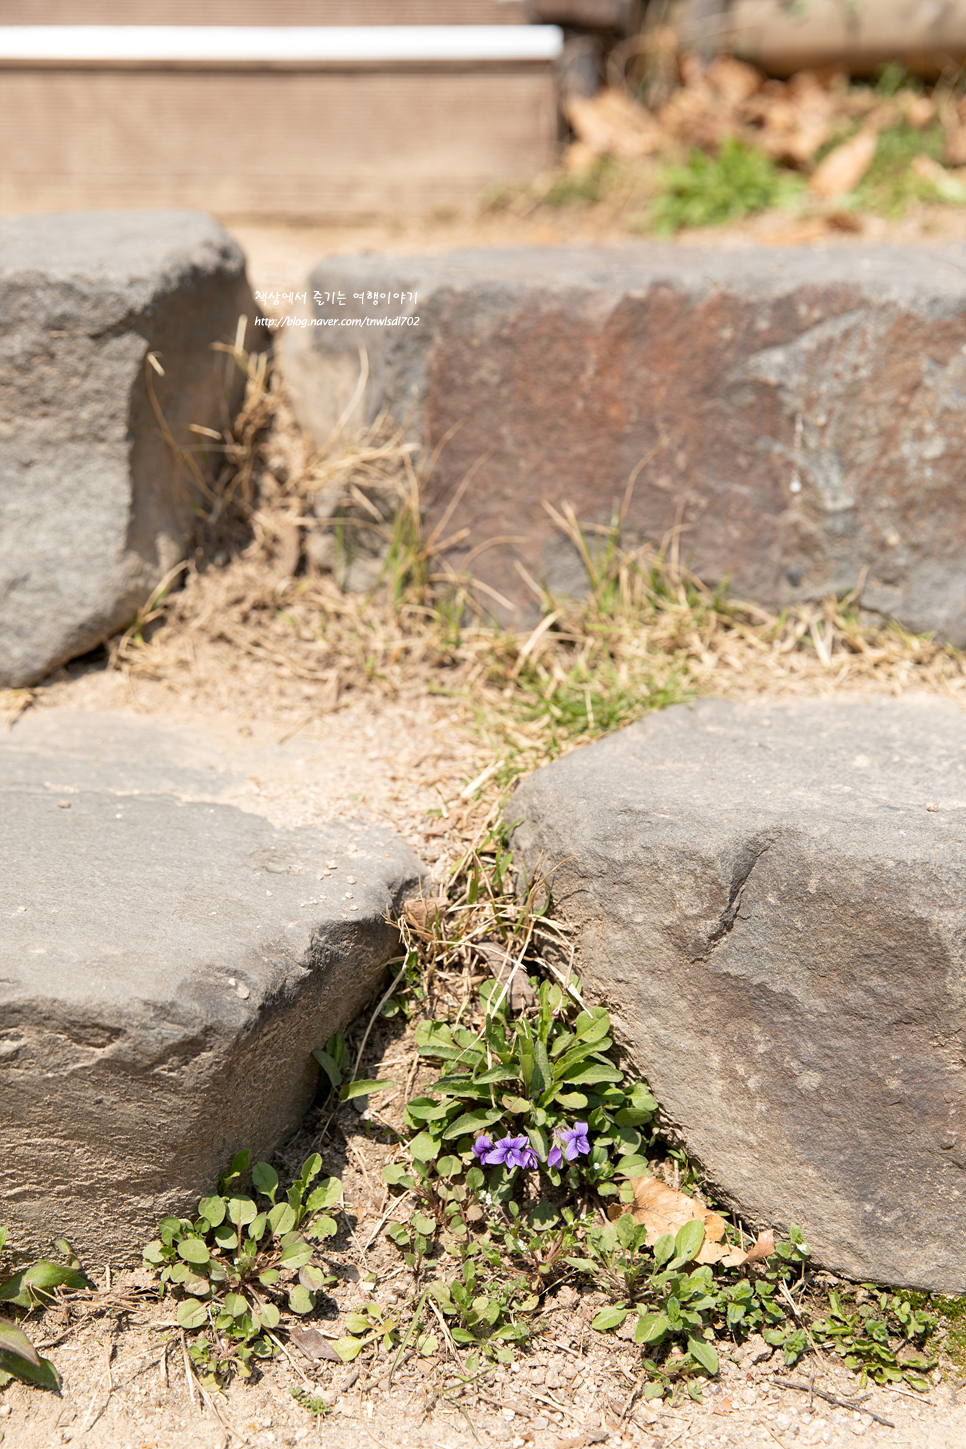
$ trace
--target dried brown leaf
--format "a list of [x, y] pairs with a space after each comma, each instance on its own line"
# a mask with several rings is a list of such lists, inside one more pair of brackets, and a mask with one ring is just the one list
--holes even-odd
[[408, 923], [418, 930], [427, 930], [444, 915], [448, 905], [446, 899], [430, 898], [419, 898], [407, 902], [404, 907], [404, 915]]
[[509, 984], [509, 1001], [512, 1011], [520, 1011], [535, 1005], [537, 998], [519, 962], [511, 960], [505, 946], [496, 942], [483, 940], [475, 943], [476, 949], [483, 958], [492, 975], [501, 986]]
[[324, 1360], [341, 1364], [343, 1361], [330, 1342], [317, 1329], [293, 1327], [290, 1331], [289, 1338], [300, 1350], [307, 1357], [314, 1361]]
[[567, 118], [578, 140], [597, 156], [610, 155], [623, 160], [631, 160], [655, 153], [665, 141], [662, 129], [653, 116], [621, 90], [608, 88], [594, 98], [571, 96], [566, 103]]
[[850, 139], [832, 150], [817, 167], [810, 180], [810, 187], [815, 194], [824, 198], [840, 197], [854, 190], [865, 175], [872, 163], [878, 142], [878, 130], [867, 126]]
[[744, 1260], [746, 1262], [764, 1261], [774, 1250], [774, 1231], [769, 1229], [758, 1234], [755, 1246], [749, 1251]]
[[707, 1242], [716, 1243], [723, 1237], [726, 1225], [721, 1217], [687, 1195], [670, 1187], [659, 1179], [651, 1177], [639, 1177], [629, 1181], [634, 1194], [633, 1206], [629, 1208], [636, 1222], [646, 1224], [648, 1228], [647, 1242], [650, 1244], [665, 1233], [675, 1234], [685, 1223], [696, 1219], [705, 1222]]

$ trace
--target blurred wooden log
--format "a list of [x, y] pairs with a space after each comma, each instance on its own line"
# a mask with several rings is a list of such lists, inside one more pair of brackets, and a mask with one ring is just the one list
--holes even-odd
[[966, 60], [966, 0], [858, 0], [848, 7], [839, 0], [810, 0], [797, 11], [777, 0], [732, 0], [731, 5], [719, 4], [722, 22], [719, 33], [722, 45], [776, 75], [787, 75], [806, 69], [836, 66], [857, 74], [871, 74], [888, 61], [896, 61], [915, 72], [932, 77]]

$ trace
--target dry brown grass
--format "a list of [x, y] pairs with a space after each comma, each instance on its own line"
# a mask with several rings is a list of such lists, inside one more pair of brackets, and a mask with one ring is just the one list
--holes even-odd
[[[385, 418], [352, 441], [337, 435], [321, 453], [296, 428], [280, 381], [263, 363], [238, 353], [249, 383], [245, 407], [223, 446], [223, 462], [183, 589], [154, 600], [112, 650], [116, 667], [165, 680], [180, 691], [204, 694], [214, 674], [251, 698], [270, 696], [321, 714], [366, 691], [386, 696], [442, 693], [476, 723], [504, 768], [500, 780], [664, 704], [707, 693], [747, 698], [764, 693], [926, 689], [966, 698], [966, 669], [960, 652], [859, 611], [856, 595], [802, 605], [780, 616], [715, 592], [680, 566], [676, 534], [659, 547], [622, 548], [619, 518], [610, 529], [585, 530], [567, 505], [549, 509], [555, 523], [582, 550], [591, 586], [583, 599], [555, 598], [541, 591], [539, 625], [522, 634], [488, 622], [475, 603], [470, 580], [455, 577], [442, 561], [447, 520], [427, 535], [419, 507], [423, 474], [413, 462], [413, 449]], [[373, 584], [364, 594], [342, 586], [361, 558]], [[328, 535], [332, 572], [312, 562], [313, 543]]]

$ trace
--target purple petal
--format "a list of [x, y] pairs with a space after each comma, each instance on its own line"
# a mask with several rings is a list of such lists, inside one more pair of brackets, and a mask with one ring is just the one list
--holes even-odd
[[481, 1134], [474, 1144], [473, 1151], [479, 1160], [486, 1161], [486, 1154], [491, 1150], [493, 1145], [490, 1137]]
[[552, 1168], [558, 1167], [562, 1164], [563, 1156], [559, 1146], [555, 1145], [551, 1149], [547, 1159], [548, 1165]]

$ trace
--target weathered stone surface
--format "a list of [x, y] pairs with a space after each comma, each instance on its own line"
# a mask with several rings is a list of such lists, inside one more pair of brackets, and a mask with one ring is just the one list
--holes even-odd
[[[568, 249], [327, 260], [314, 269], [315, 317], [340, 323], [286, 331], [286, 363], [303, 423], [325, 437], [358, 378], [360, 342], [369, 352], [366, 420], [387, 405], [418, 441], [436, 443], [453, 428], [424, 494], [430, 525], [439, 520], [465, 475], [476, 470], [446, 525], [446, 535], [469, 529], [453, 560], [493, 538], [500, 545], [474, 557], [473, 570], [523, 617], [536, 603], [516, 564], [558, 591], [580, 589], [583, 572], [574, 550], [553, 528], [543, 504], [570, 500], [581, 520], [607, 525], [642, 459], [628, 514], [628, 535], [660, 543], [679, 522], [681, 557], [709, 581], [731, 577], [733, 593], [774, 606], [863, 586], [862, 604], [894, 615], [915, 630], [933, 630], [966, 644], [966, 523], [962, 479], [966, 447], [966, 248], [835, 247], [726, 253], [643, 244], [607, 250]], [[392, 319], [418, 315], [418, 325], [344, 326], [353, 317]], [[323, 298], [343, 292], [345, 307]]]
[[[239, 316], [256, 317], [241, 250], [211, 217], [188, 211], [138, 211], [21, 216], [0, 219], [0, 685], [28, 686], [61, 662], [85, 652], [128, 623], [166, 573], [183, 558], [184, 537], [193, 520], [189, 494], [190, 475], [163, 436], [149, 396], [149, 382], [178, 449], [198, 449], [190, 424], [222, 428], [240, 379], [211, 344], [234, 340]], [[148, 352], [155, 353], [165, 374], [146, 373]]]
[[[231, 777], [200, 765], [200, 752], [176, 732], [120, 717], [93, 715], [58, 733], [41, 714], [21, 720], [0, 743], [0, 1159], [0, 1213], [19, 1249], [43, 1247], [62, 1233], [91, 1261], [119, 1261], [148, 1240], [160, 1214], [188, 1210], [242, 1146], [264, 1156], [296, 1123], [312, 1097], [318, 1073], [310, 1052], [349, 1021], [378, 988], [398, 939], [386, 915], [418, 887], [422, 868], [405, 843], [385, 828], [353, 822], [285, 830], [218, 799]], [[192, 764], [177, 764], [179, 745]]]
[[516, 849], [529, 872], [551, 868], [556, 906], [578, 929], [578, 966], [589, 994], [613, 1009], [620, 1033], [669, 1116], [728, 1201], [762, 1224], [801, 1224], [817, 1260], [851, 1277], [960, 1292], [966, 1288], [966, 968], [966, 728], [958, 705], [934, 699], [833, 702], [815, 699], [768, 705], [708, 701], [658, 714], [536, 772], [512, 796]]

